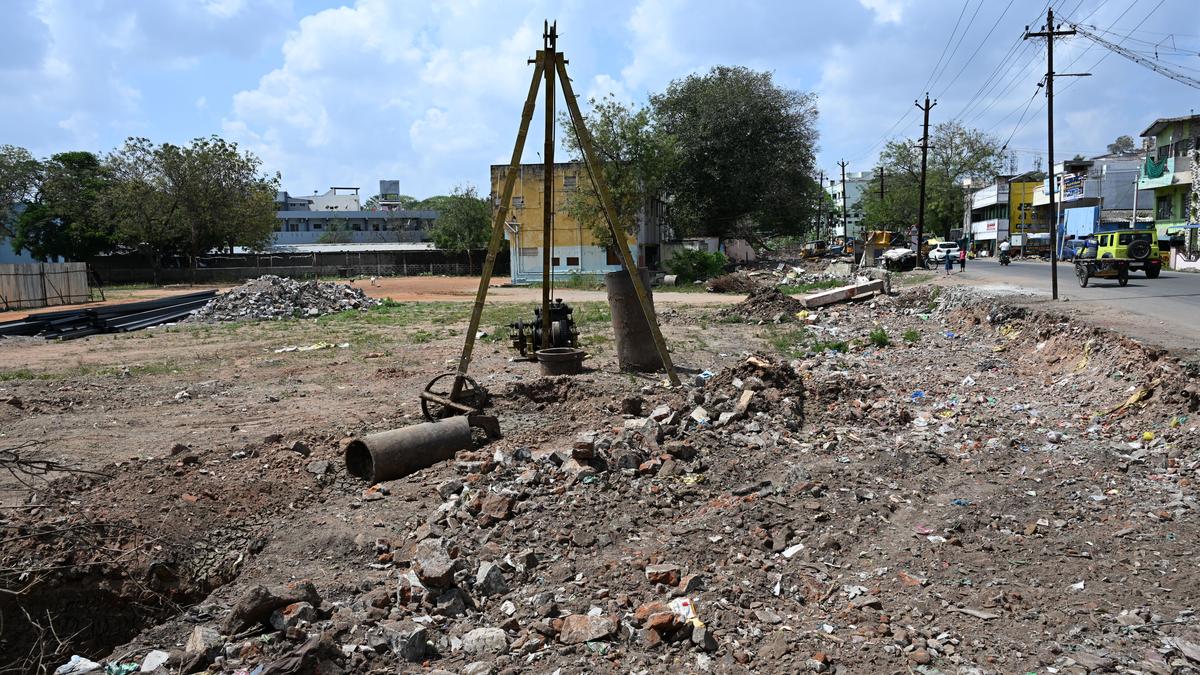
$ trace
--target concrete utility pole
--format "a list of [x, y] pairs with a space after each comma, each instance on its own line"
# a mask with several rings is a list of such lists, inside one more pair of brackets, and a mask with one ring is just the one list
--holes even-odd
[[917, 265], [922, 267], [924, 263], [922, 250], [924, 229], [926, 196], [927, 153], [929, 148], [929, 114], [932, 107], [936, 106], [936, 100], [931, 103], [927, 91], [923, 105], [919, 102], [914, 102], [915, 106], [922, 109], [924, 115], [922, 140], [920, 146], [922, 151], [921, 160], [921, 169], [919, 191], [919, 201], [917, 231]]
[[[879, 198], [881, 209], [884, 204], [885, 195], [884, 180], [885, 176], [883, 166], [878, 167], [879, 175]], [[880, 225], [884, 225], [884, 223], [880, 223]]]
[[1048, 160], [1050, 177], [1048, 183], [1050, 189], [1049, 206], [1052, 233], [1051, 242], [1051, 264], [1052, 298], [1058, 300], [1058, 282], [1057, 267], [1059, 240], [1059, 226], [1055, 203], [1058, 186], [1055, 175], [1053, 111], [1053, 86], [1055, 74], [1053, 67], [1053, 45], [1055, 37], [1075, 35], [1076, 30], [1056, 31], [1053, 21], [1053, 7], [1048, 7], [1045, 31], [1035, 32], [1026, 32], [1024, 39], [1044, 37], [1047, 42], [1047, 62], [1046, 85], [1047, 109]]
[[815, 234], [816, 238], [820, 238], [821, 229], [824, 222], [824, 216], [827, 199], [827, 195], [825, 191], [824, 180], [824, 171], [819, 171], [819, 185], [820, 189], [819, 202], [817, 213], [817, 224]]
[[849, 237], [847, 222], [847, 204], [846, 181], [845, 169], [848, 164], [844, 159], [838, 162], [841, 169], [842, 206], [842, 221], [843, 229], [842, 236]]

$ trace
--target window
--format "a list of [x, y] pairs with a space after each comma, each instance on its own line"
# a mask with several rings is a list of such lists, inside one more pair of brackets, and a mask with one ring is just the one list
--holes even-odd
[[520, 247], [519, 252], [520, 256], [527, 257], [536, 257], [538, 254], [538, 248], [534, 247]]
[[312, 230], [316, 231], [320, 231], [324, 229], [324, 227], [322, 223], [313, 223], [312, 226]]
[[524, 196], [517, 196], [512, 198], [512, 208], [524, 208]]
[[1156, 219], [1169, 220], [1173, 218], [1173, 205], [1171, 195], [1158, 197], [1156, 201]]
[[577, 185], [577, 175], [563, 175], [563, 188], [566, 190], [572, 190], [576, 189]]
[[552, 266], [556, 267], [560, 266], [560, 261], [559, 257], [555, 256], [556, 257], [552, 257], [551, 262]]
[[612, 266], [621, 265], [622, 263], [620, 257], [612, 246], [606, 247], [606, 265]]
[[580, 266], [580, 261], [579, 257], [566, 257], [566, 266]]

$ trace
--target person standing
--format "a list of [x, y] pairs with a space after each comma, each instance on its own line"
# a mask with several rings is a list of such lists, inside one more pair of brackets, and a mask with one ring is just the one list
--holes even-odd
[[965, 266], [967, 257], [967, 253], [966, 249], [960, 248], [959, 253], [959, 259], [960, 271], [965, 272]]
[[944, 257], [946, 276], [949, 277], [952, 273], [954, 259], [948, 251], [944, 252]]

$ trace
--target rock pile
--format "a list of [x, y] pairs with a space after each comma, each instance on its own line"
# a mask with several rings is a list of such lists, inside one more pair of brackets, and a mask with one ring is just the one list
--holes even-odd
[[188, 321], [197, 322], [235, 321], [249, 319], [278, 319], [312, 317], [353, 309], [367, 309], [378, 303], [370, 298], [360, 289], [344, 284], [316, 281], [300, 281], [266, 274], [216, 297], [192, 316]]

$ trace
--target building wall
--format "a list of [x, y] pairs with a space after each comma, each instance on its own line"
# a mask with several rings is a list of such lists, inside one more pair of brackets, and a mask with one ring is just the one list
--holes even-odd
[[831, 179], [825, 189], [830, 196], [837, 211], [832, 224], [831, 230], [832, 236], [840, 236], [859, 237], [862, 233], [863, 211], [859, 205], [864, 191], [868, 189], [873, 176], [873, 172], [846, 172], [846, 228], [842, 227], [841, 209], [843, 204], [842, 197], [842, 185], [840, 174], [835, 178]]
[[[565, 209], [566, 199], [577, 189], [584, 189], [588, 180], [585, 166], [580, 162], [555, 163], [553, 173], [552, 275], [559, 277], [575, 274], [601, 274], [622, 269], [618, 255], [610, 251], [595, 237], [590, 228], [576, 221]], [[517, 283], [541, 281], [543, 272], [543, 197], [544, 193], [543, 164], [520, 165], [506, 224], [506, 237], [511, 245], [509, 250], [512, 279]], [[643, 213], [639, 221], [639, 231], [644, 234], [644, 246], [638, 246], [638, 235], [628, 235], [627, 241], [641, 265], [646, 264], [647, 255], [652, 258], [659, 256], [661, 236], [655, 213]], [[499, 201], [509, 166], [494, 164], [491, 168], [491, 193], [493, 212], [499, 208]]]
[[1038, 219], [1037, 214], [1033, 207], [1033, 197], [1035, 189], [1042, 183], [1021, 181], [1009, 183], [1009, 221], [1010, 233], [1017, 234], [1024, 232], [1044, 232], [1047, 228], [1046, 224]]
[[312, 200], [310, 208], [313, 211], [327, 211], [331, 210], [340, 211], [357, 211], [362, 210], [357, 192], [349, 194], [337, 194], [333, 188], [326, 192], [325, 194], [308, 197]]

